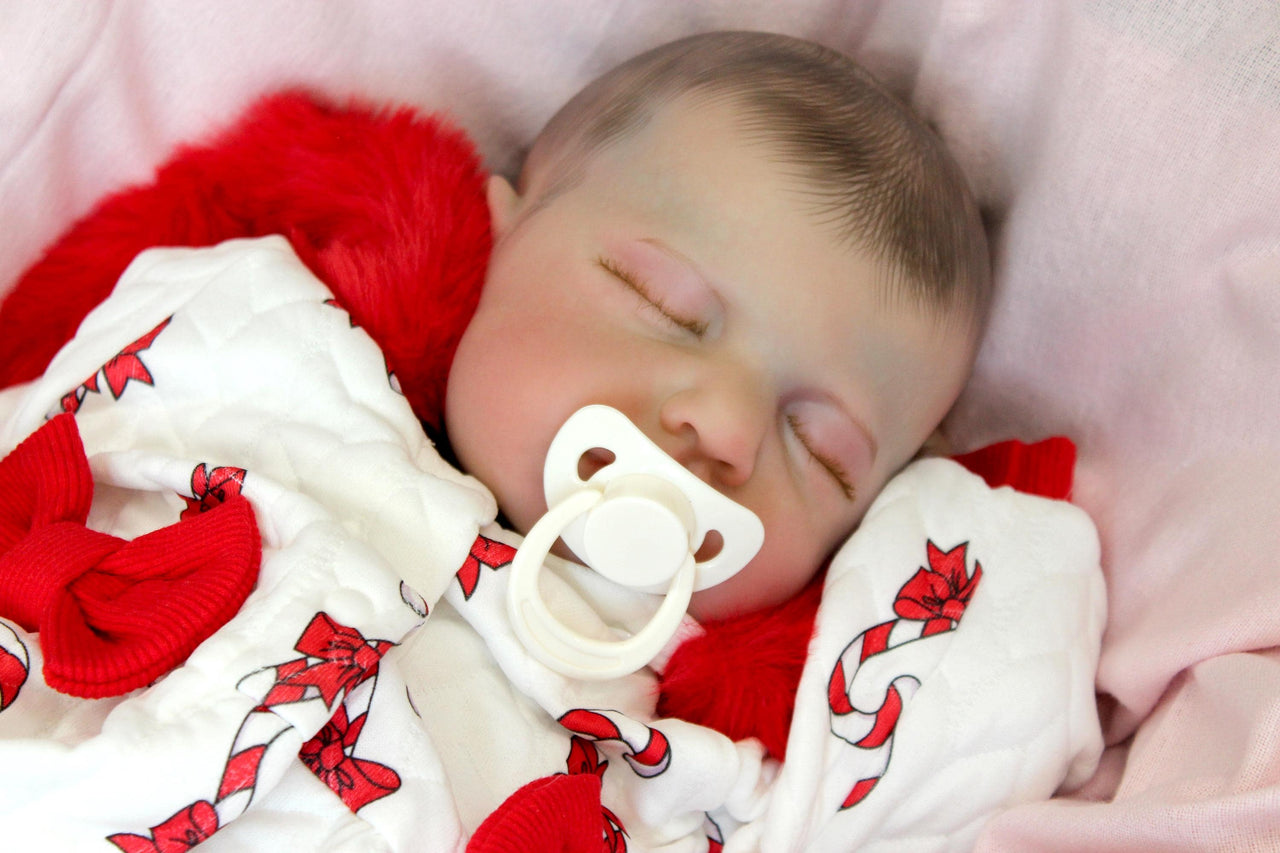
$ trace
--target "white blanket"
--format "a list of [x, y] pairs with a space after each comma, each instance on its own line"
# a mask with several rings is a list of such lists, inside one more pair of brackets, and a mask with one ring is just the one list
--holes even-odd
[[[762, 758], [762, 748], [679, 720], [655, 720], [652, 670], [600, 684], [575, 681], [546, 670], [525, 652], [505, 619], [506, 564], [520, 538], [491, 525], [496, 509], [484, 487], [445, 464], [423, 436], [377, 349], [278, 237], [197, 250], [155, 250], [142, 254], [39, 381], [0, 395], [0, 450], [8, 451], [54, 412], [74, 408], [97, 488], [88, 525], [128, 538], [174, 522], [218, 475], [233, 470], [263, 532], [263, 558], [258, 585], [238, 614], [170, 675], [125, 697], [92, 701], [55, 694], [40, 679], [40, 638], [0, 620], [0, 648], [29, 665], [30, 677], [0, 714], [0, 837], [14, 849], [151, 850], [161, 836], [203, 839], [210, 850], [458, 850], [481, 821], [531, 779], [589, 769], [602, 777], [603, 822], [626, 850], [965, 850], [991, 814], [1086, 780], [1102, 751], [1092, 687], [1105, 613], [1096, 534], [1085, 514], [1070, 505], [995, 489], [945, 459], [919, 462], [891, 482], [830, 568], [783, 766]], [[545, 596], [583, 632], [603, 634], [647, 620], [656, 598], [618, 590], [585, 570], [553, 559]], [[105, 367], [126, 348], [143, 367], [123, 379]]]

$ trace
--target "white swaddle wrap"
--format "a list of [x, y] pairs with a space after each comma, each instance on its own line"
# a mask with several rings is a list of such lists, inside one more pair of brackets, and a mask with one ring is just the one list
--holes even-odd
[[[528, 654], [506, 616], [507, 567], [521, 538], [491, 525], [497, 509], [486, 489], [440, 460], [389, 376], [380, 352], [278, 237], [195, 250], [161, 249], [142, 254], [39, 381], [0, 394], [0, 449], [9, 450], [59, 410], [74, 409], [97, 488], [88, 526], [128, 538], [174, 523], [184, 510], [210, 500], [209, 483], [229, 478], [254, 507], [264, 544], [259, 583], [237, 615], [168, 676], [125, 697], [83, 701], [52, 692], [42, 681], [39, 637], [0, 619], [0, 648], [30, 673], [0, 714], [0, 838], [17, 849], [150, 850], [164, 838], [208, 839], [201, 850], [459, 850], [478, 824], [524, 783], [553, 774], [592, 771], [602, 779], [602, 832], [626, 850], [903, 850], [964, 850], [990, 815], [1088, 777], [1102, 749], [1092, 687], [1105, 611], [1096, 536], [1085, 514], [1067, 504], [994, 489], [948, 460], [919, 461], [892, 481], [831, 565], [796, 706], [785, 766], [764, 758], [760, 745], [655, 715], [652, 670], [594, 683], [559, 675]], [[657, 598], [617, 587], [581, 568], [549, 557], [541, 590], [551, 610], [581, 633], [605, 637], [646, 623]], [[130, 345], [144, 371], [117, 378], [100, 372]]]

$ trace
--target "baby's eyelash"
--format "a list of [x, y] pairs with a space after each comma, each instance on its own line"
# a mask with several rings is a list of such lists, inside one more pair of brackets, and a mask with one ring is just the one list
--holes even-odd
[[831, 474], [848, 500], [853, 501], [856, 495], [855, 489], [843, 467], [837, 461], [816, 452], [803, 432], [803, 423], [797, 415], [789, 413], [786, 417], [787, 423], [793, 434], [804, 449], [821, 465]]
[[667, 320], [676, 326], [691, 333], [696, 337], [701, 338], [705, 335], [709, 327], [708, 323], [680, 316], [669, 310], [663, 302], [652, 294], [643, 281], [613, 260], [604, 256], [599, 256], [596, 260], [597, 265], [621, 282], [654, 307]]

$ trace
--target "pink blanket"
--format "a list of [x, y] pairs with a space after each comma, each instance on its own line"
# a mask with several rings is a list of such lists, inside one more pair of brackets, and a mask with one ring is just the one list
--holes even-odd
[[23, 3], [0, 0], [0, 291], [50, 240], [108, 190], [145, 177], [172, 145], [229, 121], [253, 95], [290, 83], [449, 110], [478, 140], [493, 169], [507, 170], [555, 107], [593, 75], [644, 47], [697, 30], [727, 27], [774, 29], [817, 39], [853, 54], [881, 75], [937, 125], [967, 171], [992, 221], [1000, 295], [975, 377], [949, 424], [958, 450], [1013, 436], [1071, 435], [1081, 449], [1075, 498], [1099, 524], [1111, 615], [1098, 680], [1111, 745], [1100, 772], [1080, 791], [994, 819], [977, 845], [981, 851], [1274, 849], [1280, 841], [1280, 659], [1280, 590], [1273, 562], [1280, 549], [1280, 58], [1280, 7], [1267, 0], [1209, 0], [1187, 3], [808, 0], [743, 3], [555, 0], [536, 4], [387, 0], [353, 4], [322, 0], [302, 6], [230, 0]]

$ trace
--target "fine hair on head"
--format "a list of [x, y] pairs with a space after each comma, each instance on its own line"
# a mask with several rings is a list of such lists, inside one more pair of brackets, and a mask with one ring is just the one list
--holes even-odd
[[574, 185], [593, 156], [635, 133], [663, 108], [683, 98], [729, 102], [746, 141], [763, 143], [780, 167], [796, 176], [817, 220], [832, 227], [849, 243], [875, 252], [888, 266], [889, 295], [949, 317], [965, 317], [976, 329], [984, 325], [991, 298], [991, 272], [985, 231], [965, 177], [934, 131], [869, 73], [849, 57], [814, 42], [774, 33], [729, 30], [690, 36], [641, 53], [591, 82], [554, 115], [532, 146], [519, 182], [522, 194], [535, 188], [540, 206]]

